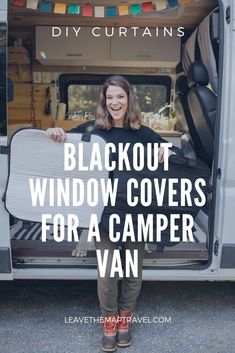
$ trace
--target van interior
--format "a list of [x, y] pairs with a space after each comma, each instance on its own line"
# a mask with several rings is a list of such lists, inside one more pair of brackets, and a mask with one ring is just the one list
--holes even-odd
[[[130, 15], [107, 17], [90, 17], [72, 14], [48, 13], [20, 6], [15, 2], [9, 3], [8, 32], [8, 106], [7, 131], [9, 139], [19, 129], [29, 127], [44, 129], [51, 127], [60, 127], [67, 131], [84, 122], [94, 119], [100, 88], [108, 75], [117, 73], [126, 76], [134, 87], [142, 113], [143, 123], [157, 132], [167, 140], [180, 147], [187, 146], [192, 159], [199, 158], [211, 168], [211, 182], [213, 191], [213, 170], [215, 166], [215, 139], [216, 123], [219, 118], [217, 105], [219, 93], [219, 74], [222, 63], [223, 8], [220, 1], [214, 0], [179, 1], [179, 5], [158, 11], [144, 12], [136, 16]], [[50, 266], [92, 268], [96, 266], [94, 246], [86, 241], [86, 230], [81, 230], [82, 235], [79, 243], [67, 242], [56, 243], [53, 239], [53, 228], [48, 233], [48, 242], [41, 243], [41, 224], [22, 221], [11, 216], [11, 241], [13, 265], [17, 268]], [[194, 242], [180, 243], [174, 246], [164, 246], [146, 243], [144, 268], [201, 268], [209, 265], [214, 250], [213, 231], [214, 196], [212, 191], [208, 197], [208, 202], [199, 212], [195, 221]], [[94, 0], [91, 5], [105, 7], [111, 5], [108, 0]], [[76, 37], [77, 27], [81, 27], [83, 31]], [[97, 36], [88, 37], [92, 28]], [[80, 0], [81, 8], [88, 2]], [[120, 5], [119, 1], [113, 1], [114, 6]], [[184, 35], [180, 37], [180, 29], [184, 31]], [[136, 36], [132, 36], [135, 26]]]

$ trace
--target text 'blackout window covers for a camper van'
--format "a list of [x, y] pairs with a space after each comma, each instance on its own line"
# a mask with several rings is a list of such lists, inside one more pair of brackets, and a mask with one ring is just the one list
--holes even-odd
[[[67, 117], [70, 119], [75, 119], [77, 118], [87, 120], [94, 119], [97, 106], [98, 106], [100, 92], [104, 82], [108, 76], [106, 75], [78, 75], [64, 74], [59, 77], [60, 95], [60, 101], [66, 103], [67, 109]], [[153, 120], [154, 116], [164, 105], [170, 101], [171, 78], [167, 76], [142, 76], [124, 75], [134, 87], [134, 91], [137, 97], [143, 117], [146, 122]]]

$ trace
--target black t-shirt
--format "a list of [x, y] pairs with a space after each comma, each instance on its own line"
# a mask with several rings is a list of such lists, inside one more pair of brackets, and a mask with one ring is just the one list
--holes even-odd
[[[67, 132], [74, 133], [88, 133], [95, 134], [103, 138], [107, 142], [112, 142], [117, 146], [119, 142], [124, 143], [128, 143], [133, 144], [138, 142], [144, 145], [148, 143], [166, 143], [167, 141], [161, 137], [161, 136], [151, 129], [143, 125], [137, 130], [134, 130], [130, 128], [123, 128], [113, 127], [109, 130], [102, 129], [95, 126], [95, 121], [93, 120], [80, 125]], [[178, 156], [184, 157], [184, 155], [180, 148], [172, 146], [171, 150], [175, 152]], [[187, 164], [187, 159], [184, 161], [178, 161], [181, 163]]]
[[[152, 203], [149, 207], [145, 207], [140, 203], [135, 207], [130, 207], [127, 203], [126, 197], [127, 193], [127, 183], [130, 178], [134, 178], [138, 181], [139, 185], [145, 177], [152, 181], [155, 177], [160, 180], [163, 178], [189, 178], [193, 182], [200, 177], [204, 177], [208, 183], [210, 173], [209, 168], [202, 162], [199, 159], [195, 167], [188, 166], [188, 161], [180, 148], [174, 146], [170, 149], [177, 154], [169, 157], [169, 170], [165, 172], [161, 163], [156, 171], [150, 171], [147, 168], [141, 171], [131, 170], [132, 171], [124, 170], [120, 171], [118, 167], [110, 174], [110, 178], [118, 178], [118, 188], [116, 202], [115, 206], [108, 205], [103, 211], [100, 225], [108, 232], [109, 230], [109, 219], [112, 214], [118, 214], [120, 218], [120, 223], [116, 226], [115, 230], [122, 233], [126, 214], [131, 214], [132, 216], [135, 232], [137, 232], [137, 222], [138, 214], [143, 214], [145, 218], [149, 214], [155, 215], [160, 213], [165, 215], [169, 218], [171, 214], [177, 214], [188, 213], [195, 217], [198, 212], [199, 208], [194, 205], [190, 207], [168, 207], [168, 191], [164, 196], [164, 204], [160, 208], [157, 204], [157, 200], [156, 195], [153, 190], [152, 197]], [[129, 160], [133, 159], [132, 153], [134, 144], [140, 143], [147, 147], [147, 143], [163, 143], [168, 142], [151, 129], [142, 125], [137, 131], [130, 128], [123, 128], [113, 127], [109, 130], [97, 128], [93, 120], [68, 131], [72, 133], [88, 133], [95, 134], [101, 137], [107, 142], [111, 142], [115, 144], [117, 151], [119, 143], [130, 143], [130, 147], [128, 151]], [[169, 243], [169, 228], [164, 233], [164, 238], [162, 243]], [[133, 196], [140, 198], [140, 189], [133, 190]], [[180, 200], [180, 183], [177, 187], [177, 192], [176, 199]], [[194, 188], [191, 193], [193, 197], [197, 194]], [[112, 159], [118, 160], [118, 155], [112, 155]], [[178, 236], [180, 236], [182, 231], [181, 227], [179, 226]], [[156, 227], [155, 222], [153, 227]]]

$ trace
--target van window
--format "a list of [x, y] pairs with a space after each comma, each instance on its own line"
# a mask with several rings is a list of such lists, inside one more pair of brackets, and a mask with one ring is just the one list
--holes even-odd
[[[68, 87], [68, 117], [71, 119], [75, 118], [79, 118], [87, 120], [89, 118], [94, 118], [99, 99], [100, 92], [102, 85], [91, 85], [93, 84], [85, 85], [73, 84]], [[167, 103], [167, 88], [163, 85], [155, 85], [151, 84], [147, 85], [141, 84], [135, 84], [134, 87], [134, 91], [137, 97], [140, 108], [143, 116], [150, 113], [153, 115], [159, 111], [159, 109]]]
[[95, 114], [97, 106], [99, 99], [99, 93], [101, 89], [102, 85], [91, 85], [93, 84], [85, 85], [73, 84], [68, 87], [68, 118], [70, 119], [79, 118], [83, 120], [87, 120], [94, 119]]
[[[95, 118], [95, 114], [99, 99], [101, 87], [107, 76], [101, 75], [97, 78], [97, 75], [86, 75], [88, 76], [78, 75], [74, 80], [74, 75], [71, 81], [71, 75], [62, 74], [59, 79], [60, 91], [60, 96], [62, 100], [67, 106], [67, 119], [73, 119], [90, 120]], [[133, 76], [125, 75], [132, 84], [139, 103], [143, 118], [144, 123], [149, 126], [155, 128], [156, 122], [159, 121], [159, 127], [160, 125], [159, 117], [158, 113], [160, 109], [169, 103], [170, 99], [171, 78], [167, 76]], [[169, 110], [165, 112], [165, 119], [167, 119]]]

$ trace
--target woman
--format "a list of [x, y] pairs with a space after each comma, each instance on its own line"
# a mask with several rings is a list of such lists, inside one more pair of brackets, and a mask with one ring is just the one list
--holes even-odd
[[[110, 241], [108, 234], [108, 227], [107, 220], [109, 215], [113, 212], [111, 207], [105, 207], [100, 224], [101, 232], [101, 242], [96, 242], [96, 249], [100, 249], [102, 256], [105, 249], [109, 250], [105, 277], [103, 279], [98, 272], [98, 296], [101, 308], [101, 312], [104, 319], [103, 326], [103, 336], [101, 344], [103, 351], [111, 352], [116, 350], [117, 346], [126, 347], [130, 345], [132, 340], [129, 327], [138, 295], [140, 291], [142, 280], [142, 268], [144, 252], [144, 243], [127, 241], [121, 245], [124, 250], [128, 249], [133, 256], [134, 250], [138, 250], [138, 277], [136, 278], [132, 275], [129, 277], [124, 276], [122, 281], [121, 296], [118, 303], [118, 276], [110, 277], [110, 273], [114, 249], [119, 249], [119, 244]], [[111, 76], [106, 81], [103, 86], [100, 97], [100, 102], [97, 110], [96, 121], [83, 124], [70, 131], [79, 133], [88, 131], [97, 134], [102, 137], [108, 142], [113, 142], [116, 146], [119, 143], [130, 143], [141, 142], [145, 144], [148, 142], [164, 142], [164, 140], [152, 130], [142, 125], [140, 113], [133, 90], [128, 81], [123, 76]], [[51, 138], [56, 141], [61, 142], [66, 141], [66, 134], [61, 128], [53, 128], [47, 130]], [[123, 199], [121, 203], [117, 195], [117, 201], [115, 207], [115, 213], [119, 211], [123, 212]], [[159, 149], [158, 159], [162, 163], [164, 159], [163, 149]], [[169, 156], [176, 153], [170, 150]]]

